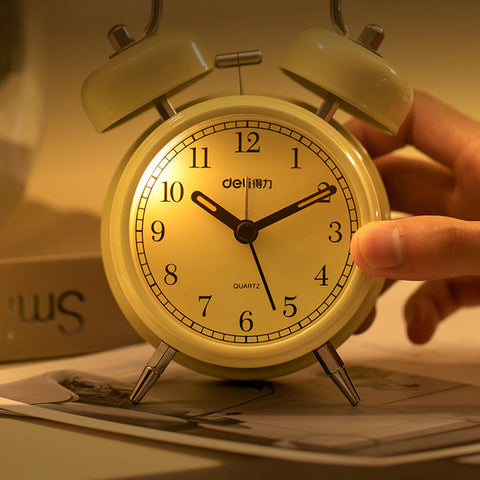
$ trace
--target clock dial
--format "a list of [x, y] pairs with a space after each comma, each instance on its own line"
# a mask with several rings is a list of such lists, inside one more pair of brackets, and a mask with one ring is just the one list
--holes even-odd
[[133, 326], [155, 346], [162, 342], [178, 351], [175, 358], [186, 365], [212, 374], [234, 378], [274, 376], [301, 368], [314, 361], [313, 351], [330, 341], [336, 347], [353, 333], [373, 306], [383, 282], [361, 272], [353, 263], [349, 253], [351, 236], [362, 223], [383, 218], [387, 204], [377, 172], [362, 148], [339, 127], [328, 124], [311, 113], [290, 103], [265, 97], [244, 96], [215, 99], [193, 106], [152, 130], [134, 146], [117, 172], [108, 195], [102, 225], [102, 251], [107, 275], [118, 303]]
[[297, 334], [322, 318], [341, 295], [350, 278], [353, 266], [349, 251], [350, 237], [359, 225], [355, 196], [339, 162], [307, 133], [286, 122], [263, 115], [231, 114], [206, 121], [182, 133], [154, 157], [139, 183], [131, 214], [132, 230], [131, 249], [139, 275], [158, 303], [175, 321], [196, 334], [220, 342], [239, 344], [258, 344], [274, 342]]

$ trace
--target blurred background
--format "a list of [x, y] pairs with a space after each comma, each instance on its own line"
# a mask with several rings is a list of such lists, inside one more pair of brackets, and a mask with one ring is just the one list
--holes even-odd
[[[35, 148], [35, 159], [26, 188], [26, 198], [64, 209], [74, 209], [100, 214], [106, 189], [117, 164], [134, 139], [157, 118], [156, 111], [150, 111], [106, 134], [96, 134], [84, 112], [80, 100], [80, 89], [84, 80], [91, 72], [105, 63], [112, 51], [106, 35], [111, 26], [124, 22], [136, 38], [141, 35], [149, 17], [150, 0], [45, 0], [24, 0], [26, 17], [32, 30], [25, 60], [40, 76], [42, 99], [32, 98], [28, 106], [39, 127], [41, 135]], [[343, 0], [344, 18], [353, 36], [357, 37], [366, 23], [377, 23], [385, 29], [386, 37], [380, 48], [382, 55], [409, 78], [414, 88], [425, 90], [480, 120], [480, 2], [473, 0]], [[331, 29], [328, 0], [244, 0], [240, 2], [228, 0], [165, 0], [160, 29], [185, 28], [198, 34], [212, 55], [238, 50], [259, 49], [264, 53], [262, 65], [243, 68], [246, 93], [268, 93], [320, 104], [316, 97], [281, 73], [278, 66], [288, 45], [299, 31], [319, 26]], [[175, 107], [206, 95], [215, 95], [238, 92], [236, 69], [216, 71], [172, 98]], [[42, 100], [41, 116], [36, 104]]]
[[[0, 35], [4, 61], [0, 66], [0, 151], [1, 155], [0, 198], [0, 257], [92, 251], [99, 250], [99, 219], [109, 182], [121, 158], [136, 138], [159, 117], [152, 109], [104, 134], [97, 134], [83, 111], [80, 99], [81, 84], [91, 72], [105, 64], [112, 51], [106, 33], [115, 24], [126, 23], [135, 37], [141, 36], [150, 14], [150, 0], [0, 0], [1, 27]], [[386, 37], [379, 50], [384, 57], [406, 75], [415, 89], [425, 90], [480, 121], [480, 1], [470, 0], [343, 0], [344, 18], [353, 37], [357, 37], [366, 23], [377, 23], [385, 29]], [[331, 28], [329, 0], [165, 0], [160, 29], [188, 29], [199, 35], [212, 55], [258, 48], [263, 51], [263, 64], [242, 69], [246, 93], [279, 95], [319, 106], [319, 99], [281, 73], [278, 66], [288, 45], [299, 32], [314, 27]], [[232, 69], [216, 71], [171, 98], [173, 105], [177, 107], [206, 96], [238, 93], [237, 71]], [[391, 322], [376, 322], [377, 335], [399, 335], [406, 346], [401, 317], [403, 299], [414, 286], [411, 282], [398, 285], [382, 298], [378, 314], [391, 318]], [[442, 330], [444, 342], [459, 342], [453, 322], [451, 327]], [[478, 309], [459, 314], [467, 323], [476, 319]], [[466, 328], [460, 340], [466, 344], [473, 339]], [[24, 179], [24, 197], [19, 196]]]

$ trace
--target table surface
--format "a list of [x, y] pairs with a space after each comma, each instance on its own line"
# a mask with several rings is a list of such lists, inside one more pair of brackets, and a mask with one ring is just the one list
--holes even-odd
[[479, 466], [441, 461], [384, 468], [353, 468], [291, 462], [209, 451], [169, 445], [143, 440], [135, 440], [103, 433], [93, 433], [80, 428], [52, 424], [37, 420], [14, 418], [1, 418], [0, 456], [1, 462], [0, 472], [5, 480], [28, 480], [34, 478], [38, 480], [101, 480], [128, 479], [145, 480], [164, 478], [171, 480], [194, 479], [260, 479], [271, 478], [288, 479], [292, 478], [317, 479], [324, 475], [331, 475], [341, 479], [381, 479], [427, 478], [431, 475], [441, 479], [451, 478], [455, 475], [465, 480], [478, 479]]

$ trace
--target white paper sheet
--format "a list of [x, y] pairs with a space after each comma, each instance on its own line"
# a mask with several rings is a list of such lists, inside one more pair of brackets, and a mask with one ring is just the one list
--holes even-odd
[[456, 382], [359, 364], [351, 364], [349, 370], [362, 398], [362, 403], [355, 408], [350, 406], [318, 365], [283, 378], [265, 382], [228, 382], [201, 375], [173, 363], [142, 404], [135, 406], [128, 401], [129, 392], [144, 362], [151, 352], [151, 346], [137, 345], [107, 352], [68, 359], [17, 366], [0, 371], [0, 406], [7, 412], [126, 435], [203, 448], [297, 461], [352, 466], [384, 466], [454, 457], [480, 453], [480, 387]]

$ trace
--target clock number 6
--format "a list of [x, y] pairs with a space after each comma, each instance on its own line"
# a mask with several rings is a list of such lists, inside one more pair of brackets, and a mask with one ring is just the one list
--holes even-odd
[[241, 314], [239, 322], [240, 328], [243, 332], [248, 332], [252, 330], [253, 326], [253, 322], [251, 318], [249, 317], [253, 314], [252, 313], [251, 311], [245, 311]]
[[246, 142], [243, 135], [244, 132], [236, 132], [238, 139], [238, 145], [237, 149], [235, 153], [260, 153], [260, 146], [257, 145], [260, 139], [259, 133], [253, 131], [248, 133], [246, 137]]

